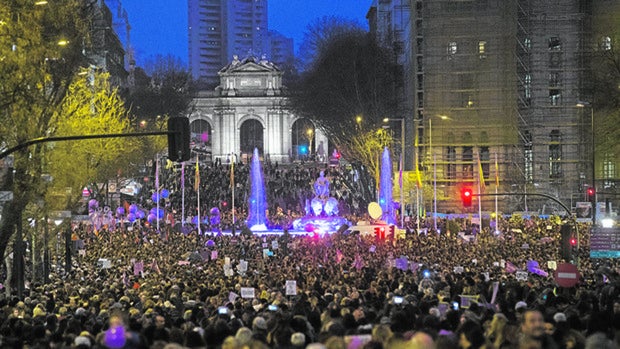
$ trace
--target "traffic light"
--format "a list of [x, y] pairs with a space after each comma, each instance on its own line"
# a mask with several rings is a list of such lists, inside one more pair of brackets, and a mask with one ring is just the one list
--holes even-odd
[[381, 226], [382, 227], [375, 227], [374, 229], [375, 235], [377, 239], [381, 239], [381, 240], [385, 239], [385, 227]]
[[472, 204], [472, 199], [473, 193], [471, 188], [462, 188], [461, 191], [461, 198], [463, 206], [468, 207], [470, 207]]
[[577, 241], [575, 237], [573, 236], [570, 225], [566, 224], [562, 226], [560, 231], [561, 235], [561, 256], [565, 261], [569, 262], [572, 260], [573, 252], [573, 248], [576, 247]]
[[189, 118], [183, 117], [172, 117], [168, 119], [168, 132], [174, 132], [168, 134], [168, 158], [172, 161], [182, 162], [190, 159], [190, 135]]
[[588, 202], [590, 202], [594, 203], [595, 201], [595, 188], [593, 187], [588, 187], [587, 192], [587, 198]]

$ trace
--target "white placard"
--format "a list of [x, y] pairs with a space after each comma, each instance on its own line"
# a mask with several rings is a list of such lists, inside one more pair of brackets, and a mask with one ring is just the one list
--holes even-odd
[[272, 249], [275, 250], [277, 250], [279, 247], [278, 241], [274, 241], [276, 240], [272, 241], [271, 246], [272, 244]]
[[528, 279], [528, 273], [524, 271], [517, 271], [516, 274], [516, 279], [520, 281], [527, 281]]
[[555, 261], [548, 261], [547, 263], [548, 269], [552, 270], [556, 270], [557, 268], [557, 262]]
[[293, 296], [297, 295], [297, 291], [296, 280], [287, 280], [285, 286], [285, 295], [288, 296]]
[[244, 298], [255, 298], [255, 289], [250, 287], [242, 287], [240, 291], [241, 291], [241, 297]]
[[464, 270], [465, 269], [461, 266], [456, 266], [458, 267], [454, 267], [454, 273], [458, 274], [462, 274]]
[[240, 261], [237, 267], [238, 271], [243, 274], [243, 273], [247, 272], [248, 266], [248, 262], [244, 260], [240, 260]]

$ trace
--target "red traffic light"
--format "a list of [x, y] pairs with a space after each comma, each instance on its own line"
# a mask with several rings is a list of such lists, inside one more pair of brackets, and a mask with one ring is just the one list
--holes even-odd
[[595, 193], [594, 188], [591, 187], [587, 189], [587, 194], [589, 195], [593, 195]]
[[471, 188], [462, 188], [461, 191], [461, 198], [463, 205], [463, 206], [468, 207], [472, 205], [472, 202], [473, 192]]
[[577, 239], [575, 237], [571, 237], [569, 243], [570, 241], [570, 245], [572, 246], [576, 246], [577, 244]]
[[590, 202], [594, 202], [595, 200], [595, 188], [593, 187], [588, 187], [587, 189], [587, 193], [588, 201]]

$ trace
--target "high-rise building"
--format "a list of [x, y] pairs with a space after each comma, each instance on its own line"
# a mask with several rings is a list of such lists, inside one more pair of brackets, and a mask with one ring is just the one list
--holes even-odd
[[[193, 78], [206, 87], [215, 87], [219, 82], [218, 71], [236, 56], [240, 58], [265, 55], [276, 63], [281, 63], [274, 59], [271, 47], [282, 48], [280, 37], [271, 35], [268, 29], [267, 0], [188, 0], [189, 66]], [[277, 39], [273, 46], [271, 40], [272, 36]], [[276, 53], [280, 56], [285, 56], [288, 54]]]
[[[583, 200], [585, 187], [603, 167], [613, 165], [614, 171], [605, 174], [611, 184], [618, 176], [615, 167], [617, 160], [594, 166], [591, 146], [594, 142], [592, 103], [577, 103], [593, 100], [589, 58], [602, 38], [594, 38], [591, 30], [597, 15], [590, 2], [576, 0], [556, 2], [520, 0], [474, 0], [462, 1], [440, 0], [377, 0], [371, 7], [368, 18], [371, 30], [380, 42], [395, 49], [395, 61], [403, 66], [405, 81], [403, 110], [411, 110], [413, 129], [408, 128], [408, 133], [419, 132], [419, 146], [420, 164], [430, 189], [424, 192], [428, 203], [429, 192], [437, 198], [439, 211], [463, 210], [459, 204], [459, 189], [464, 186], [476, 187], [482, 175], [481, 193], [492, 193], [499, 181], [499, 191], [514, 194], [506, 196], [499, 202], [503, 211], [537, 211], [544, 214], [565, 213], [562, 208], [551, 200], [531, 195], [537, 193], [553, 196], [570, 207]], [[493, 196], [482, 196], [483, 211], [494, 211]], [[403, 17], [407, 28], [403, 28]]]

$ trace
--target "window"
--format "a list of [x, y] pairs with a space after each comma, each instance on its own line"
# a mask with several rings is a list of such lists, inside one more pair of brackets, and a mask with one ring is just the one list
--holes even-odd
[[482, 170], [483, 174], [483, 178], [489, 178], [490, 176], [490, 154], [489, 147], [483, 146], [484, 147], [480, 147], [479, 154]]
[[560, 85], [560, 80], [561, 80], [559, 72], [550, 72], [549, 75], [549, 86], [551, 87], [555, 87]]
[[561, 101], [561, 91], [558, 89], [550, 89], [549, 92], [549, 97], [550, 105], [553, 106], [559, 106]]
[[455, 55], [457, 52], [457, 43], [455, 42], [449, 42], [447, 47], [447, 51], [448, 55]]
[[562, 178], [561, 165], [562, 154], [561, 141], [561, 134], [559, 130], [552, 130], [549, 136], [550, 137], [549, 150], [549, 178]]
[[524, 95], [528, 104], [531, 99], [531, 87], [532, 79], [530, 74], [526, 74], [525, 76]]
[[479, 41], [478, 44], [478, 50], [479, 58], [484, 59], [482, 58], [486, 58], [486, 46], [487, 42], [485, 41]]
[[456, 179], [456, 148], [453, 146], [447, 146], [446, 149], [447, 164], [446, 167], [446, 175], [447, 179]]
[[608, 36], [607, 36], [603, 38], [601, 45], [602, 50], [607, 51], [611, 51], [612, 47], [612, 42], [610, 37]]
[[463, 147], [462, 159], [463, 163], [462, 168], [462, 178], [466, 180], [469, 179], [469, 180], [473, 180], [473, 148], [470, 146], [467, 146]]
[[526, 183], [533, 183], [533, 157], [532, 140], [532, 136], [529, 131], [525, 131], [522, 138], [524, 146], [524, 172]]
[[617, 175], [616, 170], [616, 164], [615, 159], [613, 153], [605, 153], [603, 161], [603, 168], [604, 188], [608, 189], [613, 188], [615, 187], [614, 177], [615, 179]]
[[548, 43], [548, 47], [550, 51], [561, 51], [562, 47], [561, 46], [561, 41], [559, 37], [550, 37]]

